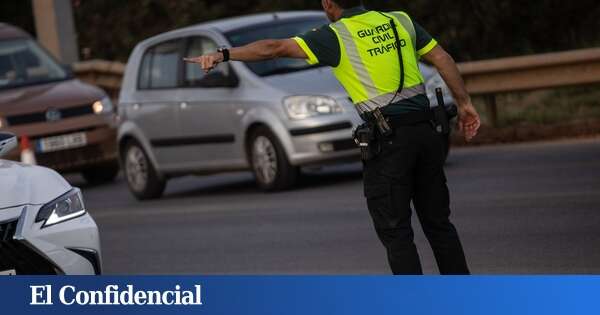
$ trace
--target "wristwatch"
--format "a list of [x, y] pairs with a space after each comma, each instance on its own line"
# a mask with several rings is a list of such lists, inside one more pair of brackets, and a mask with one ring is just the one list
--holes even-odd
[[229, 49], [228, 49], [225, 47], [219, 47], [217, 51], [223, 54], [223, 62], [228, 62], [230, 59], [230, 54]]

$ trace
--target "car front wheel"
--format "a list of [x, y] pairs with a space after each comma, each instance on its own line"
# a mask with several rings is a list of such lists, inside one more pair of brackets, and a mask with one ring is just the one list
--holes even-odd
[[137, 199], [142, 200], [160, 198], [164, 191], [167, 182], [163, 179], [158, 177], [157, 173], [144, 150], [137, 142], [130, 141], [125, 147], [122, 157], [122, 164], [126, 179], [130, 190]]
[[299, 168], [291, 165], [282, 146], [270, 130], [265, 127], [260, 127], [252, 133], [249, 144], [249, 153], [252, 169], [256, 180], [261, 189], [265, 191], [277, 191], [286, 189], [292, 187], [295, 183], [298, 176]]

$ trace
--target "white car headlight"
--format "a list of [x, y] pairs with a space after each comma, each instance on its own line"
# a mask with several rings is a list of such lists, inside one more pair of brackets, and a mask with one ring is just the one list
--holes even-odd
[[284, 99], [284, 106], [290, 118], [295, 120], [308, 118], [315, 116], [328, 115], [342, 113], [344, 108], [333, 98], [324, 96], [292, 96]]
[[40, 209], [36, 218], [36, 222], [44, 222], [42, 228], [66, 221], [84, 215], [86, 212], [82, 196], [80, 190], [74, 187], [72, 190], [45, 205]]
[[95, 114], [98, 114], [109, 113], [113, 111], [113, 105], [111, 99], [107, 96], [100, 100], [93, 103], [92, 107]]

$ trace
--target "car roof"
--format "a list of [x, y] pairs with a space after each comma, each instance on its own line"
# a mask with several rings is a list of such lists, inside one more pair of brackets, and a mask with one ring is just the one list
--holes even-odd
[[0, 23], [0, 39], [22, 38], [29, 38], [31, 37], [28, 33], [21, 29], [15, 26], [8, 24], [4, 23]]
[[198, 31], [206, 31], [210, 30], [219, 32], [223, 34], [240, 29], [243, 29], [262, 24], [284, 20], [291, 20], [299, 18], [315, 18], [320, 17], [325, 18], [325, 14], [320, 11], [287, 11], [283, 12], [276, 12], [256, 14], [222, 19], [210, 21], [174, 30], [156, 35], [141, 42], [137, 45], [143, 46], [175, 36], [178, 36], [183, 33], [188, 33]]
[[245, 28], [256, 25], [280, 20], [292, 19], [306, 17], [325, 17], [324, 13], [320, 11], [289, 11], [285, 12], [277, 12], [256, 14], [210, 21], [184, 28], [187, 30], [193, 30], [216, 29], [222, 33], [226, 33], [235, 30]]

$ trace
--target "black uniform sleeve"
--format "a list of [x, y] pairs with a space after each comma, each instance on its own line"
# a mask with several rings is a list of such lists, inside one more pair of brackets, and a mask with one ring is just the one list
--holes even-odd
[[438, 44], [429, 33], [420, 25], [417, 22], [413, 21], [414, 26], [416, 35], [416, 49], [420, 57], [425, 54], [426, 54]]
[[309, 57], [309, 63], [318, 63], [334, 67], [338, 67], [341, 57], [341, 51], [339, 42], [337, 36], [332, 29], [327, 25], [314, 29], [298, 36], [295, 39]]

